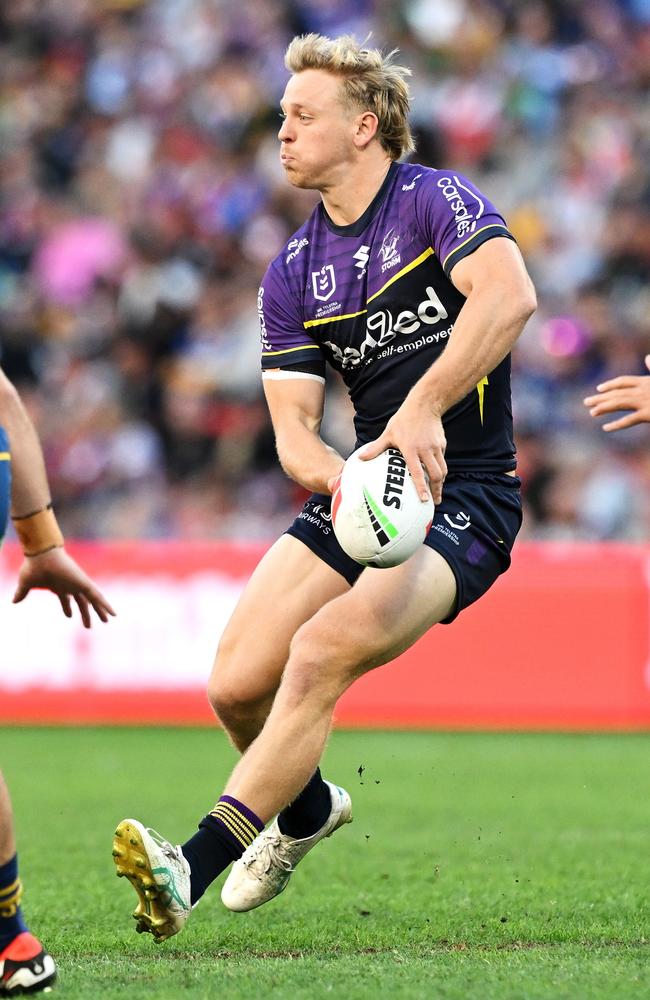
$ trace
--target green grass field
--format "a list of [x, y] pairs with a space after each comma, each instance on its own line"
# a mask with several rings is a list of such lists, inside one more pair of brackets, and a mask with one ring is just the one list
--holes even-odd
[[271, 997], [316, 999], [327, 996], [522, 1000], [650, 997], [650, 799], [648, 792], [650, 736], [539, 735], [337, 732], [330, 741], [324, 771], [352, 793], [356, 820], [308, 856], [284, 895], [257, 911], [238, 915], [224, 910], [215, 884], [180, 936], [158, 947], [149, 936], [136, 936], [130, 913], [136, 900], [132, 888], [112, 872], [111, 839], [115, 823], [125, 816], [135, 816], [176, 842], [186, 838], [217, 796], [235, 757], [220, 732], [205, 730], [8, 730], [0, 732], [0, 758], [14, 798], [27, 918], [60, 963], [60, 998], [164, 1000]]

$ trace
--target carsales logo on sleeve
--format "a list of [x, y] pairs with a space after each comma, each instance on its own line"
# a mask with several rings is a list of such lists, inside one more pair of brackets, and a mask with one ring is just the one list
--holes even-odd
[[261, 343], [264, 350], [268, 351], [272, 350], [272, 346], [268, 338], [267, 330], [265, 321], [264, 310], [264, 287], [261, 285], [258, 291], [257, 306], [260, 327]]
[[484, 213], [485, 205], [478, 195], [463, 184], [456, 175], [440, 177], [437, 183], [455, 216], [458, 238], [460, 239], [474, 232], [477, 222]]

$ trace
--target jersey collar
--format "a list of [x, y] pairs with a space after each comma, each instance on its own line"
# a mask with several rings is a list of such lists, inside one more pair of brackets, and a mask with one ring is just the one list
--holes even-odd
[[361, 235], [365, 230], [374, 216], [377, 209], [383, 201], [394, 178], [398, 168], [398, 163], [393, 161], [379, 190], [369, 205], [360, 217], [354, 222], [348, 225], [338, 225], [333, 222], [321, 202], [320, 209], [324, 221], [328, 229], [337, 236], [355, 237]]

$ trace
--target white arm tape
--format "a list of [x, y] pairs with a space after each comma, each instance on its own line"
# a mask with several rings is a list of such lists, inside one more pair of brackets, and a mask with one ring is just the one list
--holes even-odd
[[315, 374], [297, 371], [275, 369], [270, 371], [262, 371], [263, 380], [306, 379], [314, 380], [322, 384], [326, 381], [324, 377]]

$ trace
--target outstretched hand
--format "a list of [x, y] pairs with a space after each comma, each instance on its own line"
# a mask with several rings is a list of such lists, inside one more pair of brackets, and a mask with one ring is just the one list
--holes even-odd
[[[643, 422], [650, 422], [650, 376], [620, 376], [597, 385], [597, 394], [587, 397], [583, 401], [591, 416], [596, 417], [606, 413], [627, 410], [632, 411], [622, 417], [604, 424], [602, 429], [607, 432], [619, 430]], [[646, 367], [650, 370], [650, 355], [646, 355], [645, 360]]]
[[434, 504], [440, 504], [442, 497], [442, 489], [447, 470], [445, 459], [446, 440], [441, 417], [426, 401], [422, 402], [415, 396], [408, 396], [404, 402], [389, 421], [383, 433], [374, 441], [365, 446], [358, 454], [363, 461], [374, 458], [390, 447], [397, 448], [404, 457], [418, 494], [423, 502], [428, 501], [430, 494]]
[[90, 628], [92, 623], [90, 609], [92, 607], [100, 620], [106, 623], [115, 612], [90, 578], [66, 552], [64, 548], [58, 547], [36, 556], [26, 557], [19, 571], [18, 582], [12, 603], [20, 603], [32, 589], [47, 589], [58, 596], [63, 611], [67, 618], [72, 617], [72, 599], [76, 602], [85, 628]]

